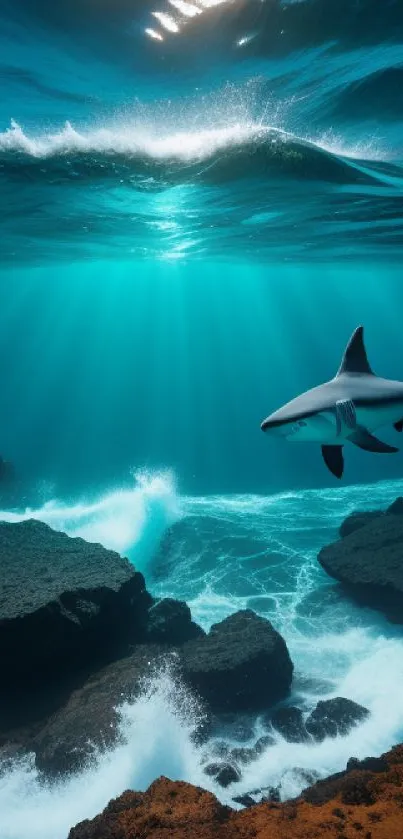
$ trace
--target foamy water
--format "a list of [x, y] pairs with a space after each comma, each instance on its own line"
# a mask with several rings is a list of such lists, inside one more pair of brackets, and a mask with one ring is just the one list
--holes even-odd
[[[101, 811], [111, 798], [128, 788], [143, 790], [160, 774], [197, 784], [213, 791], [223, 802], [230, 803], [233, 796], [261, 787], [279, 786], [284, 799], [298, 794], [306, 783], [297, 770], [317, 771], [322, 777], [345, 768], [348, 758], [380, 754], [403, 738], [403, 629], [393, 626], [372, 610], [357, 608], [344, 597], [326, 602], [332, 584], [318, 565], [316, 555], [321, 545], [333, 539], [341, 520], [354, 508], [386, 507], [403, 489], [403, 482], [342, 489], [293, 493], [267, 498], [257, 496], [178, 498], [172, 476], [140, 476], [133, 490], [108, 494], [95, 502], [67, 506], [53, 502], [19, 515], [2, 514], [8, 521], [36, 517], [59, 529], [102, 543], [125, 554], [144, 570], [149, 588], [160, 595], [182, 596], [190, 602], [194, 618], [208, 628], [212, 622], [251, 604], [251, 595], [241, 587], [256, 583], [257, 592], [253, 599], [254, 609], [270, 618], [285, 637], [295, 664], [294, 700], [307, 714], [321, 698], [344, 696], [368, 707], [371, 716], [345, 737], [328, 738], [322, 743], [287, 744], [281, 736], [256, 760], [242, 769], [242, 780], [223, 791], [202, 769], [214, 756], [214, 743], [197, 747], [191, 739], [201, 715], [196, 699], [176, 683], [169, 666], [161, 673], [151, 675], [140, 698], [121, 707], [121, 743], [103, 755], [95, 752], [90, 765], [80, 773], [52, 786], [45, 784], [35, 768], [32, 756], [0, 775], [0, 839], [66, 839], [70, 826]], [[215, 562], [210, 566], [205, 555], [194, 556], [186, 539], [164, 578], [154, 579], [154, 555], [167, 527], [190, 513], [196, 529], [198, 520], [227, 527], [231, 548], [226, 555], [226, 536], [214, 542]], [[277, 558], [275, 564], [255, 568], [256, 555], [242, 550], [235, 556], [233, 538], [240, 523], [252, 535], [265, 540]], [[258, 717], [251, 743], [265, 732]], [[226, 577], [217, 571], [226, 568]]]
[[19, 123], [12, 119], [10, 127], [0, 134], [0, 152], [21, 153], [35, 159], [47, 159], [79, 154], [99, 154], [108, 156], [145, 157], [157, 162], [170, 161], [188, 163], [206, 160], [221, 152], [264, 141], [304, 143], [333, 155], [339, 155], [347, 158], [373, 160], [382, 159], [382, 153], [375, 139], [349, 145], [330, 131], [317, 139], [304, 135], [298, 136], [276, 126], [267, 125], [251, 120], [236, 121], [230, 120], [226, 126], [210, 126], [197, 130], [191, 128], [167, 133], [159, 126], [152, 129], [127, 121], [106, 127], [83, 129], [76, 128], [68, 121], [57, 131], [27, 133]]

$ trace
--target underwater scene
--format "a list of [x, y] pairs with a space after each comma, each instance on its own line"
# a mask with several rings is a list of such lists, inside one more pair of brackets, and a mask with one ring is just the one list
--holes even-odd
[[403, 7], [401, 0], [38, 0], [0, 0], [0, 348], [1, 394], [0, 485], [0, 839], [401, 839], [403, 832]]

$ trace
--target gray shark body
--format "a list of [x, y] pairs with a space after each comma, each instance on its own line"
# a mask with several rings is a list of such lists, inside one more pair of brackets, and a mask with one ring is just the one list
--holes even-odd
[[321, 445], [323, 458], [330, 471], [340, 479], [344, 470], [343, 447], [347, 441], [365, 450], [380, 453], [394, 453], [399, 449], [384, 443], [372, 433], [384, 425], [393, 425], [397, 431], [403, 431], [403, 382], [384, 379], [375, 375], [369, 365], [363, 339], [363, 327], [357, 327], [345, 351], [337, 376], [331, 380], [299, 396], [266, 418], [261, 425], [262, 431], [296, 442], [316, 442]]

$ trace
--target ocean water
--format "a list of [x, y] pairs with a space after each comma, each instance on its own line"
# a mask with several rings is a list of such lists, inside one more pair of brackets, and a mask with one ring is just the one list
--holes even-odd
[[[244, 770], [241, 782], [224, 791], [202, 771], [214, 753], [214, 743], [195, 747], [192, 737], [200, 714], [197, 700], [176, 684], [169, 669], [152, 674], [139, 701], [121, 708], [122, 744], [58, 785], [46, 784], [35, 769], [32, 755], [0, 772], [0, 839], [65, 839], [72, 824], [94, 815], [125, 788], [143, 789], [160, 774], [201, 784], [223, 800], [258, 787], [280, 785], [283, 799], [299, 793], [303, 784], [299, 769], [316, 770], [322, 777], [345, 766], [348, 757], [379, 754], [403, 738], [403, 631], [372, 610], [353, 606], [319, 567], [316, 558], [321, 547], [334, 539], [342, 519], [354, 509], [384, 508], [403, 491], [403, 454], [383, 457], [346, 447], [346, 471], [341, 485], [325, 470], [318, 447], [270, 440], [259, 431], [262, 419], [293, 396], [334, 375], [351, 332], [363, 323], [370, 362], [378, 374], [402, 380], [403, 60], [403, 7], [400, 0], [104, 0], [9, 0], [0, 0], [0, 342], [1, 420], [0, 455], [15, 466], [15, 483], [0, 485], [0, 517], [11, 522], [34, 516], [52, 526], [118, 550], [143, 571], [152, 594], [185, 599], [204, 628], [245, 606], [269, 618], [285, 637], [296, 667], [292, 699], [307, 711], [321, 698], [342, 695], [368, 706], [372, 715], [348, 735], [315, 745], [291, 745], [280, 739]], [[173, 525], [169, 556], [161, 557], [160, 544]], [[394, 429], [383, 429], [381, 438], [396, 444]]]

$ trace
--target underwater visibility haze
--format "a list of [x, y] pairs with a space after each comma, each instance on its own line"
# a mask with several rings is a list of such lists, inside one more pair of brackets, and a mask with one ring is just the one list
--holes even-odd
[[[203, 772], [209, 744], [196, 745], [197, 705], [177, 688], [168, 669], [134, 702], [122, 706], [121, 742], [74, 775], [50, 785], [43, 781], [32, 756], [5, 764], [0, 775], [0, 839], [66, 839], [73, 824], [94, 816], [125, 789], [144, 789], [161, 773], [211, 789], [223, 802], [257, 787], [279, 786], [283, 800], [298, 794], [303, 786], [295, 766], [325, 776], [344, 768], [349, 756], [378, 755], [403, 739], [403, 637], [401, 627], [344, 597], [316, 560], [319, 549], [336, 538], [341, 521], [355, 509], [385, 509], [403, 490], [403, 451], [386, 457], [349, 446], [342, 484], [325, 469], [318, 444], [299, 445], [262, 434], [261, 420], [297, 395], [335, 376], [350, 334], [363, 323], [369, 362], [377, 375], [403, 381], [402, 281], [403, 169], [403, 4], [398, 0], [69, 0], [0, 0], [0, 370], [2, 412], [0, 454], [15, 467], [15, 484], [1, 486], [1, 520], [15, 522], [34, 517], [60, 530], [117, 551], [141, 570], [152, 595], [184, 600], [204, 630], [239, 609], [249, 608], [268, 618], [285, 639], [296, 667], [291, 700], [310, 710], [321, 697], [345, 696], [369, 708], [370, 717], [345, 736], [292, 745], [280, 737], [245, 769], [242, 779], [226, 791]], [[165, 563], [158, 549], [170, 526], [190, 522]], [[399, 447], [400, 436], [390, 425], [379, 434], [389, 445]]]

